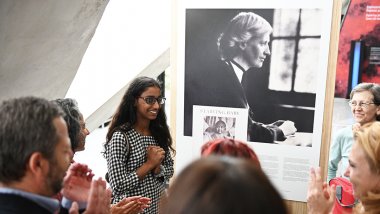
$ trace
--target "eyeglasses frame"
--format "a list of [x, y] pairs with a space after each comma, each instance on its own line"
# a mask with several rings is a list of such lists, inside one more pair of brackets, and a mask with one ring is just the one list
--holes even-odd
[[356, 103], [354, 104], [351, 99], [349, 102], [348, 100], [348, 104], [349, 106], [355, 108], [353, 107], [360, 106], [358, 107], [366, 109], [370, 106], [368, 105], [376, 104], [374, 105], [379, 105], [378, 103], [372, 102], [362, 102]]
[[[153, 96], [148, 96], [144, 97], [136, 97], [139, 98], [143, 99], [145, 103], [149, 105], [153, 105], [157, 102], [159, 105], [163, 105], [165, 103], [166, 99], [165, 97], [157, 97], [157, 98]], [[150, 98], [154, 99], [154, 102], [152, 103], [147, 102], [147, 100], [145, 99]], [[161, 101], [158, 100], [161, 99]]]

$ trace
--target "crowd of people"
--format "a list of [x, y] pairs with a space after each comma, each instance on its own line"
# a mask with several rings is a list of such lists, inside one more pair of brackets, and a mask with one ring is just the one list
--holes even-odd
[[[110, 188], [107, 189], [106, 181], [101, 178], [94, 179], [94, 174], [88, 166], [73, 161], [74, 153], [85, 150], [86, 137], [90, 134], [76, 101], [69, 98], [50, 101], [35, 97], [25, 97], [6, 100], [0, 106], [0, 187], [0, 209], [2, 213], [162, 213], [246, 213], [248, 209], [253, 213], [289, 213], [281, 196], [265, 174], [261, 167], [259, 158], [252, 148], [244, 142], [231, 138], [218, 138], [205, 143], [201, 149], [201, 158], [191, 163], [180, 172], [167, 190], [166, 185], [174, 174], [172, 140], [163, 109], [165, 99], [161, 94], [160, 84], [154, 79], [147, 77], [138, 77], [129, 86], [110, 124], [104, 153], [107, 163]], [[348, 166], [344, 174], [352, 183], [354, 195], [360, 202], [354, 208], [354, 213], [380, 213], [380, 124], [377, 120], [380, 110], [378, 100], [379, 88], [377, 84], [363, 83], [354, 88], [349, 102], [354, 117], [357, 123], [351, 129], [348, 160]], [[307, 202], [309, 213], [329, 213], [334, 208], [336, 188], [328, 185], [319, 168], [311, 168]], [[335, 141], [331, 147], [331, 154], [337, 146]]]
[[[131, 82], [110, 122], [104, 145], [104, 156], [107, 162], [107, 178], [110, 188], [102, 177], [96, 178], [91, 169], [85, 164], [74, 162], [73, 157], [75, 153], [85, 150], [86, 138], [90, 133], [76, 101], [68, 98], [49, 101], [43, 98], [33, 97], [24, 97], [5, 100], [0, 106], [0, 213], [77, 213], [118, 214], [153, 213], [170, 214], [205, 213], [212, 214], [247, 213], [290, 213], [285, 204], [283, 198], [262, 169], [258, 155], [244, 142], [230, 137], [226, 130], [226, 125], [222, 120], [216, 123], [209, 141], [201, 149], [201, 157], [191, 163], [180, 172], [169, 187], [167, 185], [174, 174], [174, 151], [173, 141], [167, 122], [164, 107], [165, 102], [159, 82], [149, 77], [137, 77]], [[356, 123], [338, 133], [331, 147], [328, 169], [328, 180], [337, 176], [338, 162], [345, 170], [344, 175], [352, 184], [354, 196], [360, 201], [354, 208], [354, 213], [380, 213], [380, 115], [380, 85], [371, 83], [361, 83], [352, 90], [349, 103]], [[238, 14], [219, 37], [218, 44], [222, 59], [221, 66], [230, 74], [237, 75], [236, 81], [239, 89], [243, 72], [252, 67], [260, 67], [266, 56], [270, 54], [268, 45], [272, 28], [266, 20], [256, 14], [243, 12]], [[328, 185], [322, 174], [319, 167], [311, 169], [307, 198], [308, 213], [330, 213], [336, 199], [336, 187]], [[250, 115], [248, 123], [248, 138], [268, 142], [293, 134], [296, 130], [293, 121], [283, 121], [278, 125], [256, 123]], [[232, 35], [237, 28], [247, 31], [245, 37], [238, 40]], [[249, 108], [243, 94], [238, 103], [239, 107]], [[252, 29], [244, 29], [249, 23]], [[265, 29], [258, 34], [257, 29]]]

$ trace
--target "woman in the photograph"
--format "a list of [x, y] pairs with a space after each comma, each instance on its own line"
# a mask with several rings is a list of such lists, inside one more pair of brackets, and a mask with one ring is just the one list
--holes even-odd
[[113, 203], [116, 203], [124, 198], [137, 195], [149, 198], [152, 200], [150, 207], [145, 209], [143, 213], [158, 213], [158, 200], [164, 192], [166, 185], [174, 172], [172, 154], [174, 150], [172, 147], [172, 140], [166, 120], [166, 116], [163, 107], [165, 99], [161, 94], [161, 87], [157, 81], [148, 77], [138, 77], [132, 81], [124, 95], [111, 122], [106, 138], [105, 151], [110, 184], [113, 194]]
[[[185, 135], [188, 135], [191, 127], [192, 115], [192, 105], [212, 106], [250, 109], [244, 90], [242, 86], [244, 79], [244, 73], [249, 72], [250, 68], [261, 68], [265, 60], [270, 54], [269, 44], [271, 35], [273, 30], [269, 22], [262, 17], [252, 12], [240, 12], [228, 22], [224, 30], [219, 36], [217, 43], [219, 54], [218, 59], [206, 64], [202, 67], [190, 71], [186, 71], [185, 100]], [[248, 141], [272, 143], [276, 140], [284, 141], [286, 136], [296, 133], [296, 128], [292, 121], [285, 120], [280, 123], [267, 125], [257, 122], [251, 113], [249, 114], [248, 123]]]

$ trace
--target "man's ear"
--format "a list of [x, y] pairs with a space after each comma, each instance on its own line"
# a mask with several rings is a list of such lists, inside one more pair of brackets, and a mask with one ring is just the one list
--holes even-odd
[[30, 156], [28, 164], [29, 171], [35, 176], [40, 175], [44, 175], [48, 168], [49, 167], [47, 159], [43, 157], [41, 153], [37, 152], [35, 152]]
[[247, 47], [247, 43], [245, 42], [241, 42], [239, 43], [239, 47], [242, 51], [243, 50]]

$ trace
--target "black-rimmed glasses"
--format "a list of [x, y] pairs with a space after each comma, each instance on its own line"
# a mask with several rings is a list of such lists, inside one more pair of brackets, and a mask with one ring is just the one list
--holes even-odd
[[362, 108], [366, 108], [365, 109], [369, 107], [369, 105], [375, 104], [377, 105], [376, 103], [372, 102], [359, 102], [350, 100], [348, 103], [349, 105], [350, 106], [354, 108], [354, 107], [358, 106]]
[[151, 105], [155, 104], [156, 102], [161, 105], [165, 103], [166, 98], [162, 97], [158, 97], [158, 98], [152, 96], [149, 96], [145, 97], [137, 97], [142, 99], [144, 100], [146, 104]]

